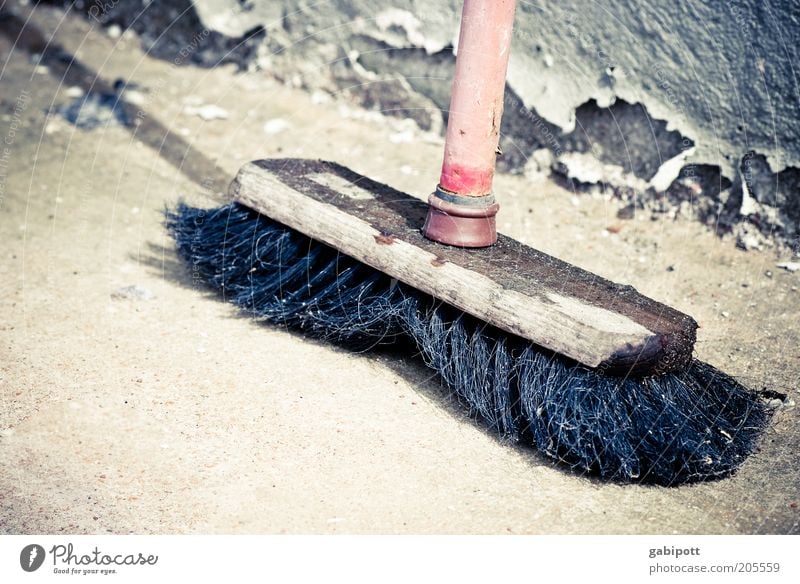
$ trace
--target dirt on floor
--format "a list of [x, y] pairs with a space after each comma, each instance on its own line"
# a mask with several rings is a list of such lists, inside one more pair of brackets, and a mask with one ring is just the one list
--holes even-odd
[[[701, 323], [696, 355], [754, 387], [788, 394], [757, 451], [733, 478], [678, 488], [611, 485], [571, 473], [531, 450], [502, 443], [466, 415], [417, 357], [387, 352], [356, 354], [252, 321], [198, 285], [177, 260], [162, 225], [162, 209], [180, 198], [212, 206], [212, 194], [115, 119], [94, 129], [78, 129], [58, 113], [83, 93], [54, 69], [0, 35], [0, 238], [0, 532], [14, 533], [800, 533], [800, 428], [797, 409], [800, 362], [800, 274], [775, 265], [792, 259], [773, 250], [744, 252], [689, 218], [653, 220], [648, 214], [618, 219], [619, 203], [603, 192], [577, 195], [547, 181], [499, 175], [495, 190], [502, 203], [500, 230], [530, 245], [639, 290], [694, 316]], [[239, 73], [232, 67], [197, 69], [147, 57], [129, 34], [112, 34], [58, 10], [39, 8], [29, 21], [105, 80], [127, 79], [129, 99], [232, 177], [243, 162], [266, 157], [325, 158], [423, 198], [438, 179], [442, 140], [404, 121], [359, 109], [341, 96], [306, 92], [280, 84], [265, 73]]]

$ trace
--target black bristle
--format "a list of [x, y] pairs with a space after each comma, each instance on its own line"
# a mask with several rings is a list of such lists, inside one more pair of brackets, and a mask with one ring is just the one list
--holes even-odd
[[614, 481], [675, 485], [728, 476], [755, 450], [758, 439], [770, 420], [771, 409], [754, 393], [712, 366], [695, 360], [679, 372], [637, 379], [615, 377], [587, 368], [499, 330], [235, 202], [210, 211], [181, 204], [167, 214], [166, 226], [175, 240], [179, 256], [190, 264], [193, 275], [220, 291], [224, 297], [255, 317], [298, 329], [310, 335], [360, 350], [410, 337], [416, 344], [425, 362], [468, 407], [473, 414], [506, 440], [530, 442], [540, 451], [578, 471]]

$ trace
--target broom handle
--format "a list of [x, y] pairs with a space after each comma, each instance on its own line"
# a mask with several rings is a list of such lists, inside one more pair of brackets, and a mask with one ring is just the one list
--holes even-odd
[[483, 247], [493, 244], [497, 238], [494, 218], [499, 207], [491, 193], [503, 108], [505, 81], [511, 42], [515, 5], [515, 0], [464, 0], [455, 73], [452, 89], [441, 178], [437, 189], [429, 198], [430, 207], [423, 231], [426, 237], [439, 242], [464, 247]]

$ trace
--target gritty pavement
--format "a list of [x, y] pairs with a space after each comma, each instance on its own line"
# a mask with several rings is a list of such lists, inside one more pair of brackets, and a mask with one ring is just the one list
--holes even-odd
[[[0, 533], [635, 533], [800, 533], [800, 428], [797, 409], [800, 362], [800, 273], [775, 266], [793, 258], [773, 250], [744, 252], [689, 218], [651, 220], [650, 215], [618, 219], [619, 203], [606, 194], [578, 195], [549, 182], [504, 175], [497, 180], [502, 232], [690, 313], [701, 323], [696, 354], [751, 386], [789, 394], [757, 451], [733, 478], [678, 488], [610, 485], [563, 470], [532, 450], [502, 443], [466, 415], [417, 357], [390, 351], [356, 354], [252, 321], [201, 287], [177, 260], [161, 223], [163, 207], [181, 198], [211, 206], [215, 196], [116, 121], [94, 129], [79, 129], [55, 113], [82, 93], [0, 35], [0, 154], [6, 151], [0, 171], [0, 505]], [[112, 39], [102, 29], [53, 9], [37, 8], [30, 20], [105, 80], [125, 79], [135, 85], [130, 99], [231, 177], [245, 161], [267, 157], [325, 158], [424, 198], [438, 179], [442, 141], [404, 121], [361, 110], [341, 96], [309, 93], [281, 84], [267, 73], [237, 73], [233, 68], [195, 69], [149, 58], [129, 33]]]

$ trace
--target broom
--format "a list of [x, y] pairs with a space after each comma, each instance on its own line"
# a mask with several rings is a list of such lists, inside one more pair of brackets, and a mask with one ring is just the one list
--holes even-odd
[[528, 444], [575, 470], [609, 480], [674, 485], [730, 475], [753, 450], [773, 411], [757, 395], [714, 367], [692, 358], [697, 323], [690, 317], [642, 295], [630, 286], [618, 285], [495, 233], [497, 205], [491, 193], [515, 0], [466, 0], [464, 4], [441, 180], [427, 204], [334, 163], [297, 159], [260, 160], [244, 165], [231, 185], [232, 203], [216, 209], [195, 208], [182, 203], [167, 212], [166, 225], [176, 243], [178, 253], [202, 279], [252, 316], [362, 351], [379, 344], [413, 342], [424, 359], [477, 418], [505, 439]]

